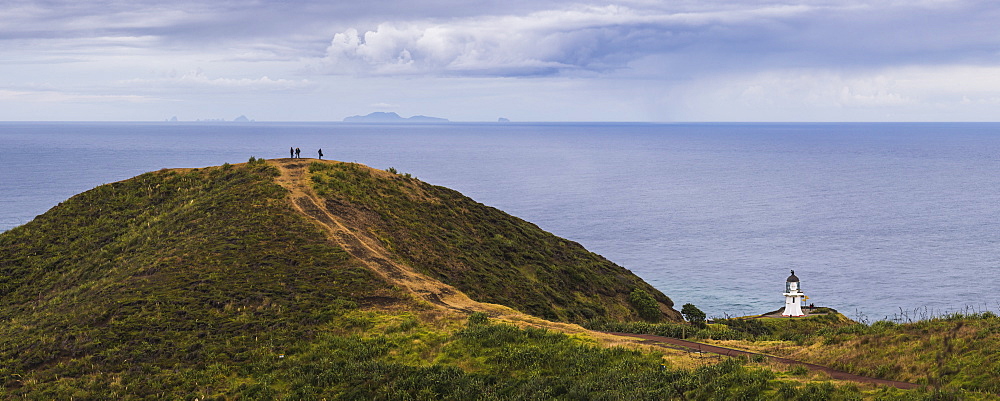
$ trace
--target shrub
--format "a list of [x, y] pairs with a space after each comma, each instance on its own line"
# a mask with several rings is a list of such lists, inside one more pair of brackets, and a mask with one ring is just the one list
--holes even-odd
[[706, 314], [694, 305], [690, 303], [683, 305], [682, 308], [681, 313], [687, 321], [700, 328], [705, 328], [705, 322]]
[[659, 321], [661, 314], [656, 301], [647, 291], [637, 288], [635, 288], [631, 293], [629, 297], [629, 301], [636, 310], [639, 316], [645, 320], [650, 321]]
[[757, 319], [731, 319], [718, 320], [715, 322], [723, 324], [733, 330], [751, 335], [752, 336], [762, 336], [771, 334], [774, 331]]
[[797, 364], [791, 366], [787, 372], [791, 375], [798, 376], [802, 376], [808, 374], [809, 371], [807, 367], [803, 365], [799, 365]]
[[485, 313], [481, 312], [473, 312], [468, 318], [468, 326], [484, 325], [489, 323], [488, 317]]

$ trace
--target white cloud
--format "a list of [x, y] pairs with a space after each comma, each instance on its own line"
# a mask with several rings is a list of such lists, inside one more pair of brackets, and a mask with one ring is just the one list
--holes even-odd
[[623, 67], [628, 61], [648, 52], [661, 52], [691, 43], [696, 35], [684, 34], [701, 26], [722, 22], [731, 23], [758, 18], [771, 18], [791, 15], [809, 10], [801, 6], [766, 7], [748, 10], [689, 13], [648, 12], [621, 6], [581, 6], [569, 9], [541, 11], [525, 15], [489, 16], [454, 20], [446, 23], [419, 22], [379, 24], [376, 28], [362, 33], [353, 28], [334, 35], [327, 52], [328, 73], [410, 74], [437, 74], [534, 75], [569, 70], [605, 70]]
[[996, 120], [991, 111], [1000, 95], [1000, 67], [982, 66], [919, 66], [889, 67], [876, 70], [790, 69], [702, 77], [682, 83], [669, 91], [669, 96], [659, 99], [659, 107], [675, 111], [689, 121], [982, 121]]
[[110, 102], [144, 103], [158, 100], [147, 96], [131, 95], [101, 95], [70, 93], [52, 90], [22, 91], [6, 90], [0, 89], [0, 102], [7, 102], [54, 103], [84, 103], [99, 102], [103, 103]]
[[877, 87], [859, 87], [843, 86], [840, 92], [839, 103], [844, 106], [851, 107], [871, 107], [894, 106], [909, 104], [915, 101], [898, 93], [896, 93]]
[[201, 71], [197, 70], [181, 74], [174, 71], [167, 73], [164, 77], [156, 79], [134, 79], [121, 81], [121, 85], [132, 86], [149, 86], [173, 88], [210, 88], [239, 91], [271, 91], [280, 92], [301, 91], [315, 88], [316, 84], [306, 79], [296, 80], [280, 79], [274, 79], [264, 76], [257, 78], [211, 78]]
[[673, 69], [656, 71], [661, 76], [679, 73], [838, 65], [866, 68], [960, 60], [998, 59], [1000, 54], [983, 51], [1000, 45], [989, 16], [1000, 12], [967, 1], [925, 1], [921, 2], [815, 1], [792, 4], [724, 1], [691, 3], [651, 3], [633, 2], [629, 5], [563, 7], [515, 15], [494, 15], [432, 20], [386, 21], [368, 30], [352, 28], [333, 35], [324, 60], [327, 73], [373, 75], [472, 75], [499, 76], [545, 75], [584, 71], [601, 72], [618, 71], [643, 58], [658, 57]]

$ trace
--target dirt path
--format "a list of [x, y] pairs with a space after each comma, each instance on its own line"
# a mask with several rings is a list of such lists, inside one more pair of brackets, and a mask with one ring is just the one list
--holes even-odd
[[663, 343], [683, 347], [701, 352], [706, 352], [728, 356], [747, 356], [762, 355], [775, 362], [786, 364], [792, 364], [804, 366], [810, 370], [824, 372], [834, 379], [888, 386], [904, 389], [915, 389], [922, 386], [916, 384], [862, 376], [837, 370], [824, 366], [797, 361], [785, 358], [777, 357], [740, 350], [699, 343], [690, 341], [667, 337], [651, 335], [612, 332], [607, 334], [640, 338], [652, 343]]
[[325, 231], [330, 239], [347, 252], [364, 263], [375, 272], [391, 283], [406, 289], [433, 304], [464, 313], [485, 312], [494, 315], [510, 313], [506, 308], [499, 305], [489, 305], [475, 302], [453, 287], [415, 271], [408, 266], [393, 260], [377, 240], [361, 231], [348, 228], [349, 224], [322, 206], [326, 202], [316, 195], [309, 184], [305, 172], [312, 160], [306, 159], [281, 159], [272, 161], [282, 173], [276, 181], [289, 190], [292, 206], [298, 211], [311, 219]]
[[[331, 241], [362, 262], [385, 280], [432, 304], [445, 310], [465, 315], [475, 312], [482, 312], [492, 317], [522, 326], [544, 327], [568, 333], [591, 333], [577, 325], [553, 322], [522, 313], [506, 306], [480, 302], [471, 299], [463, 292], [449, 285], [425, 275], [405, 264], [393, 259], [391, 255], [372, 234], [333, 212], [326, 205], [325, 201], [312, 190], [307, 173], [308, 166], [317, 159], [274, 159], [267, 161], [278, 168], [281, 174], [275, 181], [290, 191], [289, 199], [294, 209], [306, 216], [320, 227]], [[321, 161], [325, 163], [339, 163], [334, 161]]]

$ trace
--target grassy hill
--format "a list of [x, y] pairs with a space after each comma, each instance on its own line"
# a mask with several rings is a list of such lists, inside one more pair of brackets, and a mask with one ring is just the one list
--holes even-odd
[[741, 360], [704, 361], [678, 352], [652, 352], [640, 346], [605, 347], [606, 338], [573, 325], [548, 321], [679, 322], [669, 299], [623, 268], [532, 225], [442, 188], [400, 175], [353, 164], [289, 160], [251, 162], [210, 168], [153, 172], [76, 195], [31, 222], [0, 235], [0, 399], [417, 399], [421, 400], [514, 399], [931, 399], [933, 394], [815, 382]]
[[273, 182], [274, 169], [261, 165], [217, 168], [188, 171], [163, 171], [100, 187], [71, 198], [35, 220], [0, 236], [0, 322], [0, 363], [6, 388], [78, 380], [73, 387], [105, 386], [127, 374], [140, 374], [146, 380], [162, 380], [175, 374], [178, 365], [195, 366], [211, 360], [250, 361], [266, 350], [280, 351], [282, 347], [313, 335], [316, 328], [344, 310], [372, 304], [371, 299], [402, 300], [406, 297], [325, 239], [317, 228], [289, 209], [285, 198], [286, 190]]
[[[315, 338], [338, 316], [361, 309], [428, 309], [427, 304], [340, 247], [316, 223], [289, 204], [290, 190], [278, 183], [281, 170], [259, 160], [242, 165], [188, 170], [165, 170], [102, 186], [73, 197], [29, 223], [0, 235], [0, 379], [7, 390], [56, 383], [71, 383], [70, 388], [104, 388], [125, 378], [162, 383], [147, 387], [153, 390], [177, 379], [178, 365], [203, 370], [208, 362], [247, 363]], [[556, 319], [581, 319], [583, 308], [621, 318], [639, 318], [627, 296], [638, 287], [664, 301], [659, 307], [669, 312], [669, 299], [631, 274], [576, 245], [542, 232], [532, 225], [466, 199], [455, 192], [400, 178], [383, 180], [387, 186], [402, 182], [431, 194], [446, 194], [446, 199], [427, 198], [427, 205], [386, 197], [395, 214], [414, 216], [428, 213], [426, 208], [470, 208], [490, 214], [482, 220], [454, 220], [407, 235], [401, 225], [416, 227], [429, 224], [426, 219], [369, 221], [351, 230], [383, 229], [400, 243], [398, 260], [419, 262], [422, 269], [450, 280], [485, 300], [506, 302], [511, 306]], [[531, 279], [488, 269], [522, 270], [510, 265], [476, 265], [481, 249], [474, 246], [447, 255], [447, 266], [430, 254], [444, 245], [422, 235], [447, 235], [435, 231], [455, 225], [469, 227], [464, 233], [490, 232], [489, 240], [505, 236], [519, 240], [495, 251], [528, 256], [541, 273]], [[371, 203], [349, 204], [351, 187], [341, 194], [325, 188], [321, 191], [347, 216], [371, 214]], [[317, 166], [351, 166], [345, 184], [370, 179], [373, 170], [331, 162]], [[506, 287], [496, 280], [476, 285], [484, 273], [516, 282], [542, 283], [537, 287]], [[618, 289], [595, 289], [581, 280], [611, 271], [610, 278], [595, 277], [595, 284], [617, 284]]]

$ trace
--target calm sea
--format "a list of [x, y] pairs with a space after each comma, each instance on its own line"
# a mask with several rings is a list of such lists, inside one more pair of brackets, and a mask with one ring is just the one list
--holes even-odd
[[249, 157], [286, 158], [289, 146], [299, 146], [309, 158], [321, 147], [328, 159], [358, 162], [381, 169], [392, 167], [431, 183], [446, 186], [575, 241], [638, 274], [680, 304], [693, 303], [712, 316], [757, 314], [782, 307], [784, 280], [794, 268], [811, 303], [835, 308], [851, 317], [884, 318], [904, 313], [911, 318], [957, 311], [1000, 311], [1000, 124], [499, 124], [355, 125], [339, 123], [180, 124], [176, 123], [0, 123], [0, 231], [23, 224], [70, 196], [94, 187], [162, 168], [199, 167], [246, 161]]

